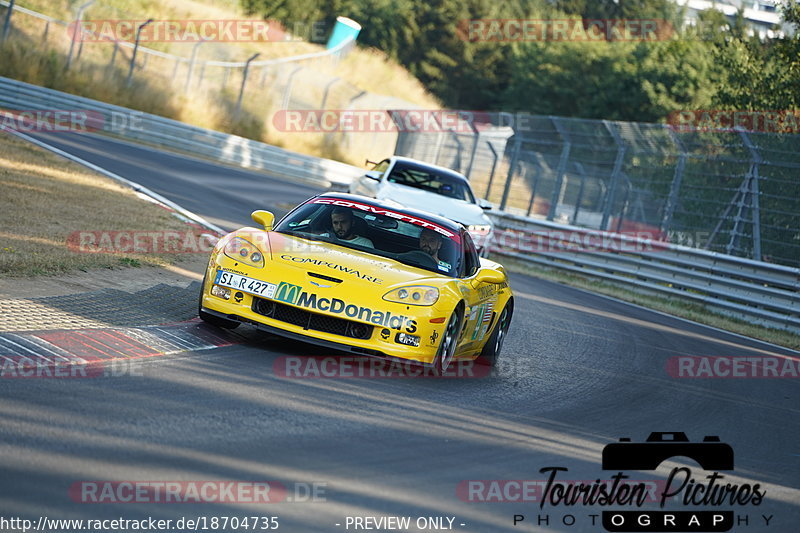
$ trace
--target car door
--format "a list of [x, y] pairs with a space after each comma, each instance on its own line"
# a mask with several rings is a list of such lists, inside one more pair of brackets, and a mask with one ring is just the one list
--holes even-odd
[[356, 186], [350, 190], [351, 193], [358, 194], [370, 197], [376, 197], [383, 177], [389, 166], [389, 159], [385, 159], [375, 165], [372, 169], [356, 180]]
[[498, 296], [496, 284], [477, 282], [476, 277], [481, 264], [474, 242], [467, 231], [462, 231], [463, 247], [463, 270], [462, 274], [464, 287], [462, 291], [465, 301], [465, 317], [459, 344], [461, 351], [467, 351], [477, 348], [488, 333], [494, 314]]

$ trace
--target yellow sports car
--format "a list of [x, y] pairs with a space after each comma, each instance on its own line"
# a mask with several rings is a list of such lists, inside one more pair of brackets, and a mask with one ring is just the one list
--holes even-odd
[[243, 228], [222, 237], [211, 254], [200, 295], [199, 316], [206, 322], [230, 329], [244, 322], [273, 333], [358, 354], [416, 362], [443, 372], [453, 360], [470, 360], [479, 357], [489, 365], [496, 363], [513, 314], [513, 298], [503, 266], [479, 256], [466, 228], [450, 220], [416, 210], [395, 208], [362, 196], [328, 193], [311, 198], [291, 211], [273, 227], [274, 216], [266, 211], [255, 211], [251, 218], [264, 229]]

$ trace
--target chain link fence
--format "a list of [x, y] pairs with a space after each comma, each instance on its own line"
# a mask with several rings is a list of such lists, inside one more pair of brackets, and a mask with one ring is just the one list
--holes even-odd
[[[78, 25], [74, 21], [68, 22], [16, 5], [10, 13], [8, 35], [2, 32], [2, 23], [9, 14], [9, 1], [0, 0], [0, 38], [18, 38], [26, 46], [63, 54], [67, 59], [66, 70], [91, 61], [93, 70], [106, 77], [124, 76], [130, 72], [129, 83], [145, 76], [156, 79], [187, 95], [203, 91], [224, 94], [240, 104], [243, 98], [258, 102], [257, 107], [266, 114], [282, 109], [344, 109], [354, 99], [365, 94], [362, 90], [336, 75], [336, 66], [356, 43], [351, 40], [331, 49], [319, 51], [306, 43], [292, 43], [295, 47], [309, 52], [287, 57], [280, 57], [286, 54], [283, 42], [275, 42], [269, 53], [278, 57], [241, 57], [244, 49], [230, 46], [227, 42], [204, 41], [174, 45], [186, 53], [180, 55], [168, 52], [170, 43], [150, 42], [137, 46], [132, 42], [101, 33], [83, 32], [82, 37], [73, 39], [72, 33]], [[114, 21], [143, 19], [140, 15], [103, 2], [95, 2], [81, 14], [82, 20], [103, 19]]]
[[502, 211], [605, 231], [643, 234], [678, 244], [795, 267], [800, 266], [800, 135], [758, 133], [742, 131], [681, 131], [664, 125], [497, 113], [463, 114], [470, 117], [470, 128], [454, 128], [449, 131], [399, 132], [395, 154], [421, 159], [460, 171], [470, 178], [476, 194], [494, 203]]

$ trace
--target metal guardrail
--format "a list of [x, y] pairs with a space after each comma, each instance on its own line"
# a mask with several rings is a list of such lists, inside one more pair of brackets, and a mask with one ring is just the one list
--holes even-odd
[[563, 270], [626, 286], [633, 290], [702, 304], [709, 309], [766, 326], [800, 333], [800, 269], [777, 265], [639, 237], [559, 224], [500, 212], [491, 212], [491, 217], [496, 225], [495, 238], [491, 249], [493, 253], [547, 268]]
[[[494, 211], [489, 213], [497, 226], [493, 252], [537, 265], [573, 272], [624, 285], [635, 290], [699, 303], [724, 314], [743, 318], [768, 326], [800, 333], [800, 269], [778, 265], [642, 238], [567, 225]], [[295, 153], [244, 138], [192, 126], [176, 121], [0, 77], [0, 108], [19, 110], [83, 110], [101, 115], [92, 124], [102, 131], [123, 139], [167, 148], [217, 161], [270, 172], [284, 178], [320, 186], [344, 187], [364, 169], [333, 161]]]
[[245, 138], [193, 126], [177, 121], [18, 81], [0, 77], [0, 108], [15, 110], [57, 110], [86, 111], [90, 117], [86, 126], [126, 140], [144, 143], [247, 168], [266, 171], [287, 178], [325, 187], [338, 184], [347, 184], [355, 177], [363, 173], [363, 169], [335, 161], [299, 154]]

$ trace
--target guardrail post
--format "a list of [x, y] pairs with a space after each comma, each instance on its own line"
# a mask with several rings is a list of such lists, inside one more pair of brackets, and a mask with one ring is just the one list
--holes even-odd
[[499, 209], [503, 212], [505, 210], [513, 176], [518, 160], [521, 149], [522, 139], [521, 134], [517, 133], [515, 137], [514, 151], [513, 151], [501, 201]]
[[4, 42], [7, 36], [10, 29], [10, 23], [14, 7], [15, 0], [10, 0], [5, 17], [3, 25], [2, 35], [0, 35], [0, 43]]
[[603, 230], [609, 230], [609, 224], [620, 176], [622, 165], [626, 151], [626, 146], [610, 122], [604, 120], [603, 123], [611, 134], [618, 148], [610, 180], [611, 181], [603, 212], [600, 228]]
[[553, 189], [550, 206], [546, 219], [550, 221], [554, 220], [557, 208], [562, 196], [565, 183], [565, 175], [571, 149], [571, 143], [569, 135], [564, 129], [556, 117], [550, 116], [549, 118], [563, 140], [563, 145], [558, 167], [556, 173], [556, 179]]

